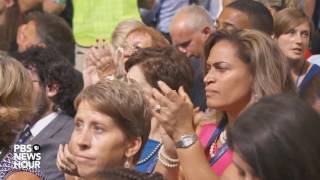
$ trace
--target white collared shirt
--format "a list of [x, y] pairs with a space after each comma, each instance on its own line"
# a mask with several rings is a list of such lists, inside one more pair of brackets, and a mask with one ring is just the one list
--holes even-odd
[[43, 129], [55, 119], [58, 115], [58, 113], [57, 112], [53, 112], [49, 114], [36, 122], [30, 129], [32, 136], [32, 137], [36, 137]]

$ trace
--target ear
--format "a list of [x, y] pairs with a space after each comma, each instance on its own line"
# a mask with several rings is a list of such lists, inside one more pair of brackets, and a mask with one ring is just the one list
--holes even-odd
[[208, 37], [212, 32], [213, 31], [212, 28], [211, 28], [207, 26], [203, 28], [201, 32], [205, 37]]
[[136, 138], [129, 140], [127, 146], [126, 150], [125, 155], [127, 159], [132, 159], [132, 158], [140, 149], [141, 147], [142, 149], [142, 141], [141, 137], [136, 137]]
[[46, 88], [47, 97], [51, 98], [58, 94], [59, 88], [58, 84], [53, 84], [49, 87], [48, 85]]

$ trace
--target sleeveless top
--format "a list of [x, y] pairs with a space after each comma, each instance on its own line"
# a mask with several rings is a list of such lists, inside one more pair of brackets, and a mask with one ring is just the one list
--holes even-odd
[[[209, 141], [216, 129], [217, 129], [218, 125], [214, 123], [212, 123], [208, 124], [202, 125], [199, 136], [200, 142], [206, 151], [207, 153], [208, 161], [211, 159], [209, 154], [208, 151], [210, 149], [211, 143], [209, 146], [208, 143]], [[229, 149], [227, 149], [225, 153], [222, 154], [220, 158], [216, 158], [218, 159], [211, 165], [211, 169], [214, 171], [217, 176], [221, 176], [226, 168], [232, 163], [232, 151]]]

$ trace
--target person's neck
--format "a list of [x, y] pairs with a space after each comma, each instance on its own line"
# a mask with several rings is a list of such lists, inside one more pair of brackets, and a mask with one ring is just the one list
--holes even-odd
[[224, 112], [226, 113], [228, 120], [228, 126], [233, 126], [233, 125], [240, 114], [244, 109], [246, 109], [250, 102], [250, 99], [247, 99], [247, 100], [240, 102], [236, 105], [229, 109]]
[[305, 73], [309, 64], [308, 63], [306, 60], [302, 59], [300, 60], [289, 60], [289, 63], [291, 70], [292, 75], [297, 76], [298, 76]]

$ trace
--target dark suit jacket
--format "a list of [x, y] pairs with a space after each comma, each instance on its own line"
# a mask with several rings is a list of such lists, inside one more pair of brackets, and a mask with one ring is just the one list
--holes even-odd
[[41, 172], [45, 175], [48, 180], [64, 180], [64, 174], [60, 171], [58, 169], [56, 165], [56, 159], [59, 145], [68, 143], [71, 135], [73, 131], [74, 127], [73, 118], [61, 113], [49, 124], [35, 137], [28, 143], [33, 144], [39, 144], [41, 149], [40, 150], [41, 155], [40, 166]]

